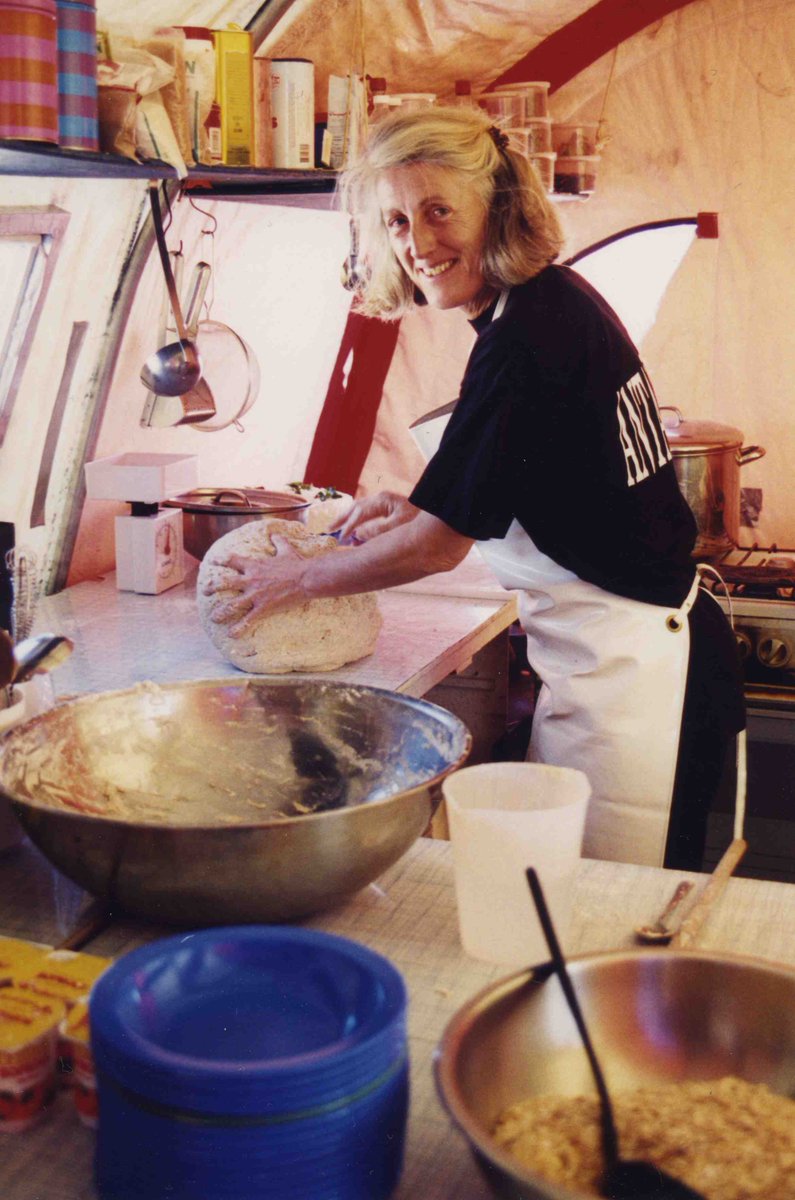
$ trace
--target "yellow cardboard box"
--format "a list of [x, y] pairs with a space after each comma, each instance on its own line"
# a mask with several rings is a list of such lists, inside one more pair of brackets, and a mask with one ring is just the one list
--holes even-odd
[[233, 166], [251, 166], [253, 156], [253, 50], [251, 33], [235, 26], [229, 26], [225, 30], [212, 30], [216, 60], [216, 98], [220, 111], [221, 133], [221, 162]]

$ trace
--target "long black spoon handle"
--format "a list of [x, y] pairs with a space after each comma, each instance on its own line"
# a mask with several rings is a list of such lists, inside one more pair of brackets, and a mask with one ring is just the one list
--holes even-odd
[[602, 1107], [602, 1137], [604, 1158], [608, 1168], [617, 1162], [618, 1156], [618, 1141], [612, 1106], [603, 1073], [590, 1038], [575, 991], [573, 987], [537, 874], [534, 868], [528, 867], [525, 872], [542, 928], [559, 981], [581, 1037], [592, 1071]]

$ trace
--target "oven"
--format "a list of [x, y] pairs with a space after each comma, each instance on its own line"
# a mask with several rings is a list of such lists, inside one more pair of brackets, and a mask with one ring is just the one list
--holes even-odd
[[[732, 549], [712, 564], [724, 582], [705, 580], [733, 622], [744, 669], [747, 716], [747, 788], [745, 834], [749, 848], [736, 873], [751, 877], [795, 882], [795, 550], [753, 547]], [[709, 818], [704, 868], [712, 869], [733, 835], [734, 781], [729, 772]]]

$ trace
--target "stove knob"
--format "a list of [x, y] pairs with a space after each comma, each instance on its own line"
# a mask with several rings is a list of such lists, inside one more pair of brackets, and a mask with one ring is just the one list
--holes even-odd
[[759, 662], [768, 667], [778, 669], [786, 667], [793, 658], [793, 646], [787, 639], [776, 635], [769, 635], [760, 639], [757, 645], [757, 655]]
[[748, 661], [751, 657], [753, 653], [753, 644], [749, 635], [744, 629], [735, 629], [735, 637], [740, 660], [744, 662]]

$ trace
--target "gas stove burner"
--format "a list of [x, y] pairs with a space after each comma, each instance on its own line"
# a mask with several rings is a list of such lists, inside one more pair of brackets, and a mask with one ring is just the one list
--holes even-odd
[[715, 569], [723, 582], [723, 587], [716, 579], [714, 589], [717, 594], [728, 594], [734, 597], [792, 600], [795, 596], [795, 555], [774, 552], [775, 548], [770, 551], [762, 551], [755, 547], [733, 552], [724, 559], [714, 564]]

